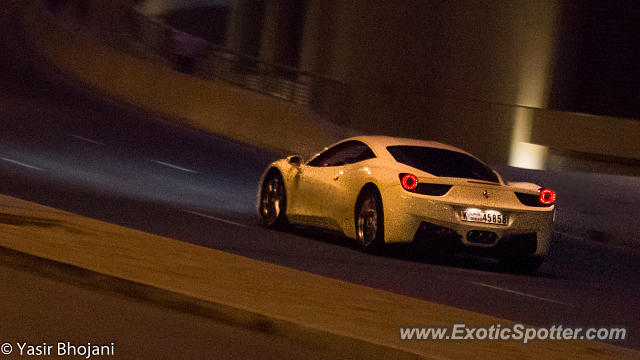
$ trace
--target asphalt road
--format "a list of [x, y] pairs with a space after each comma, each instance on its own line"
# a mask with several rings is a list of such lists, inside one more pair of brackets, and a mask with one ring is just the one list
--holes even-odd
[[[307, 229], [299, 229], [289, 234], [261, 229], [253, 212], [257, 183], [262, 170], [277, 155], [220, 137], [173, 125], [142, 111], [101, 98], [91, 91], [79, 89], [48, 71], [40, 71], [47, 67], [19, 45], [19, 38], [5, 31], [0, 53], [0, 193], [51, 206], [83, 215], [192, 243], [294, 268], [440, 303], [536, 325], [593, 326], [627, 326], [631, 339], [619, 345], [640, 349], [640, 270], [640, 254], [560, 235], [556, 239], [550, 258], [536, 275], [529, 276], [501, 273], [495, 262], [471, 257], [456, 257], [450, 264], [440, 265], [414, 261], [400, 255], [374, 256], [361, 253], [351, 242], [341, 237]], [[429, 325], [429, 319], [416, 319], [416, 323]]]

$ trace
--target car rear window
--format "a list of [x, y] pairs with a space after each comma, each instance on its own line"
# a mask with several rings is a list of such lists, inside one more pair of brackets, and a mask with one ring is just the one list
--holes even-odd
[[495, 182], [499, 182], [495, 173], [486, 165], [474, 158], [463, 153], [437, 148], [417, 146], [389, 146], [387, 149], [396, 161], [440, 177], [448, 177], [463, 178]]

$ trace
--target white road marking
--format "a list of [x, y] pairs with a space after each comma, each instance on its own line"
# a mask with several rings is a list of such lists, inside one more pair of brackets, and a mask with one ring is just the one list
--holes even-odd
[[214, 220], [229, 224], [246, 228], [251, 228], [251, 226], [250, 226], [232, 221], [226, 219], [213, 216], [193, 211], [184, 209], [181, 209], [182, 212], [185, 212], [194, 215]]
[[67, 135], [70, 137], [90, 143], [101, 146], [105, 146], [105, 144], [99, 141], [93, 140], [79, 135], [68, 133]]
[[44, 169], [31, 165], [21, 162], [14, 160], [8, 158], [0, 157], [1, 160], [17, 165], [27, 168], [39, 171], [44, 171]]
[[496, 290], [514, 294], [527, 297], [533, 298], [544, 301], [563, 305], [570, 306], [572, 306], [570, 304], [563, 302], [551, 299], [530, 294], [518, 291], [512, 290], [491, 285], [483, 283], [477, 282], [472, 282], [473, 284], [489, 288]]
[[189, 169], [176, 165], [161, 161], [157, 160], [149, 160], [152, 162], [168, 167], [179, 170], [191, 173], [197, 174], [198, 172], [194, 170]]

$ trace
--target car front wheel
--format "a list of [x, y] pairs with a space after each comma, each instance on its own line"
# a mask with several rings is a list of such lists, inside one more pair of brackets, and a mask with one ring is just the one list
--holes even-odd
[[280, 174], [276, 171], [273, 171], [266, 176], [261, 189], [260, 213], [262, 220], [264, 226], [268, 228], [284, 228], [288, 223], [286, 217], [286, 196], [284, 182]]

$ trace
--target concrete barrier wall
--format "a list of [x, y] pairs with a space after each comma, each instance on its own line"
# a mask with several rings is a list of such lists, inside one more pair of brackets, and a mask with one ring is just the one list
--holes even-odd
[[604, 116], [599, 116], [559, 111], [537, 110], [532, 130], [532, 142], [556, 148], [601, 155], [619, 157], [634, 160], [640, 160], [640, 121], [629, 119]]
[[113, 98], [151, 111], [164, 118], [261, 147], [286, 153], [311, 154], [342, 137], [340, 129], [330, 126], [305, 107], [250, 91], [220, 83], [204, 80], [177, 72], [165, 64], [153, 63], [133, 57], [98, 43], [80, 32], [71, 31], [69, 26], [61, 24], [64, 14], [55, 16], [46, 11], [40, 1], [34, 1], [25, 17], [25, 31], [32, 46], [42, 55], [53, 63], [58, 70], [76, 80], [100, 91]]

